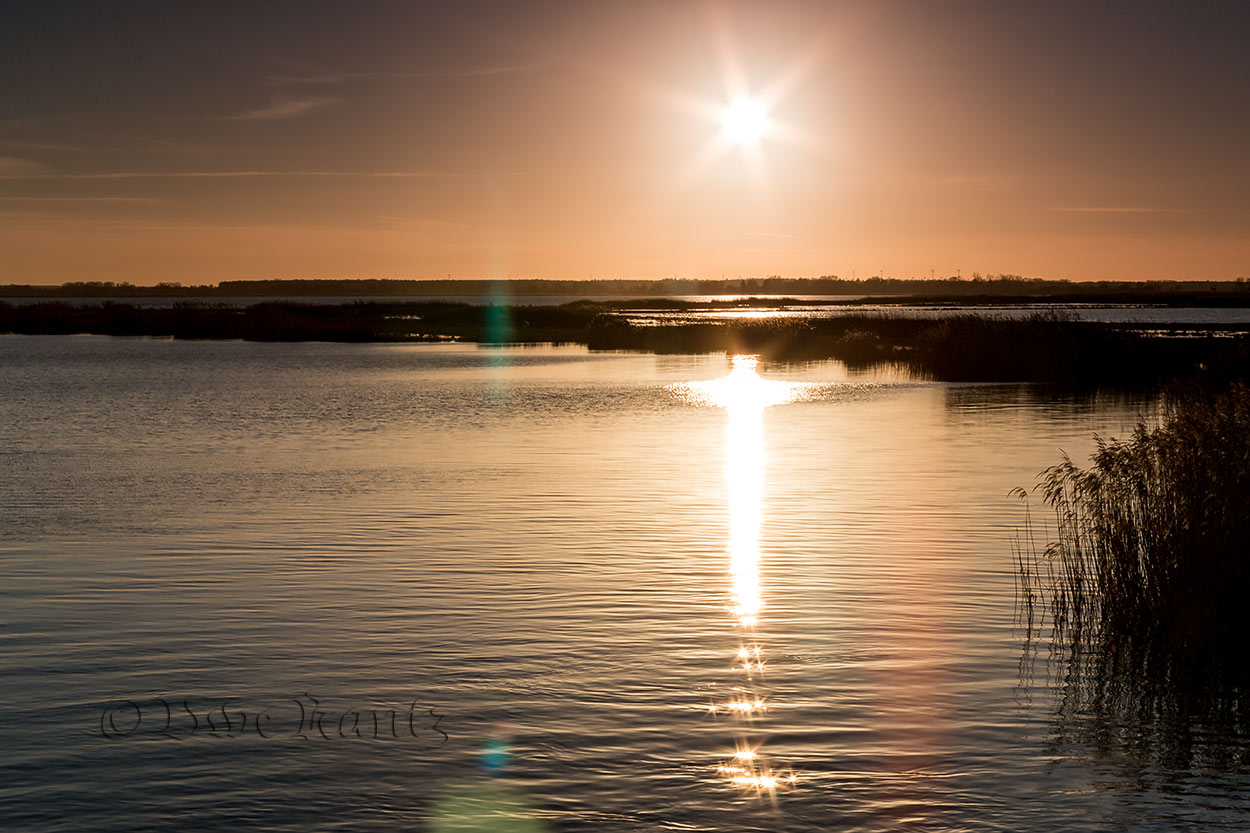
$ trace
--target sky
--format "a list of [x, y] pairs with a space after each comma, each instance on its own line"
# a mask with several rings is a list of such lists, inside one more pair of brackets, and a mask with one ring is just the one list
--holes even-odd
[[[0, 8], [0, 283], [44, 284], [83, 280], [202, 283], [257, 278], [699, 278], [1012, 274], [1071, 280], [1230, 280], [1250, 270], [1250, 3], [1078, 2], [611, 2], [75, 3], [31, 0]], [[744, 135], [725, 126], [725, 109], [742, 102], [763, 119]]]

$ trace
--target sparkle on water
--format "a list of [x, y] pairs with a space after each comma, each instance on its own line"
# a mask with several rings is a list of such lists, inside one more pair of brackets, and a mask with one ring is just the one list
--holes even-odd
[[[803, 384], [764, 380], [757, 372], [758, 358], [741, 354], [733, 357], [730, 375], [710, 382], [693, 382], [676, 388], [678, 395], [696, 403], [724, 408], [728, 416], [726, 459], [730, 527], [728, 549], [731, 586], [729, 610], [742, 634], [743, 643], [736, 653], [735, 670], [745, 675], [746, 686], [733, 687], [730, 701], [710, 705], [707, 712], [715, 717], [723, 713], [733, 719], [751, 720], [768, 710], [762, 677], [766, 665], [756, 636], [764, 605], [761, 576], [760, 525], [763, 495], [762, 485], [766, 463], [762, 431], [762, 415], [765, 408], [802, 398]], [[730, 762], [718, 764], [716, 771], [734, 786], [768, 796], [797, 782], [793, 771], [776, 771], [758, 751], [760, 742], [751, 745], [744, 731], [739, 737]]]

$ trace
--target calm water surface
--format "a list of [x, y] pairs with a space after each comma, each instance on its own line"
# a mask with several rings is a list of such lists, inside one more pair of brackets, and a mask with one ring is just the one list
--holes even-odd
[[1010, 546], [1022, 512], [1007, 493], [1068, 452], [1085, 458], [1095, 432], [1124, 436], [1149, 403], [1113, 398], [1074, 400], [1025, 386], [948, 385], [914, 381], [899, 373], [851, 375], [839, 363], [759, 367], [718, 356], [595, 355], [579, 349], [179, 342], [91, 337], [0, 337], [0, 647], [1, 820], [5, 830], [509, 830], [700, 831], [1247, 830], [1245, 751], [1216, 736], [1182, 759], [1059, 719], [1046, 664], [1022, 680]]

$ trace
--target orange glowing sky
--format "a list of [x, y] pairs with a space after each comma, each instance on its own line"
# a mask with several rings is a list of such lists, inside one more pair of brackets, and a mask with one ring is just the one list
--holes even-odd
[[[7, 4], [0, 19], [0, 283], [55, 283], [78, 280], [213, 282], [241, 278], [624, 278], [857, 275], [918, 276], [1007, 272], [1047, 278], [1229, 280], [1250, 270], [1250, 4], [921, 2], [703, 3], [675, 2], [536, 3], [128, 4], [118, 10], [96, 3]], [[721, 111], [739, 97], [763, 101], [768, 123], [756, 141], [728, 139]]]

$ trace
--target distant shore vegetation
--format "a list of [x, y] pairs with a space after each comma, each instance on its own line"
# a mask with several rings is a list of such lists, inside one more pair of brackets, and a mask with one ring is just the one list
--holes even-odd
[[[747, 317], [708, 320], [689, 317], [639, 319], [625, 314], [629, 310], [685, 312], [709, 308], [713, 304], [669, 299], [633, 301], [580, 301], [562, 305], [479, 305], [446, 302], [258, 303], [247, 305], [187, 301], [164, 305], [114, 303], [74, 304], [63, 301], [13, 304], [0, 302], [0, 332], [27, 334], [87, 334], [265, 341], [575, 343], [597, 350], [622, 350], [661, 353], [752, 353], [772, 361], [841, 360], [851, 365], [906, 364], [919, 373], [943, 381], [1029, 381], [1080, 384], [1152, 384], [1201, 372], [1243, 377], [1250, 351], [1250, 338], [1233, 330], [1207, 327], [1197, 331], [1081, 321], [1061, 310], [1037, 311], [1015, 317], [967, 312], [927, 318], [892, 311], [846, 309], [839, 314]], [[745, 309], [778, 304], [776, 300], [741, 299], [730, 304]]]
[[762, 277], [709, 280], [678, 278], [658, 280], [609, 279], [563, 280], [531, 279], [484, 280], [304, 279], [227, 280], [216, 284], [186, 285], [176, 281], [147, 285], [102, 281], [69, 282], [56, 286], [25, 284], [0, 285], [0, 298], [147, 298], [456, 297], [493, 298], [504, 304], [517, 297], [659, 297], [716, 295], [885, 296], [986, 297], [1098, 297], [1186, 299], [1186, 303], [1202, 303], [1250, 293], [1247, 278], [1219, 281], [1113, 281], [1079, 282], [1033, 278], [1012, 274], [973, 274], [969, 277], [894, 278], [878, 277], [848, 278], [832, 275], [809, 278]]

